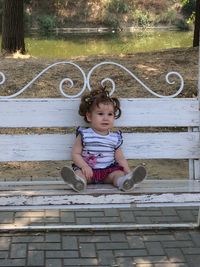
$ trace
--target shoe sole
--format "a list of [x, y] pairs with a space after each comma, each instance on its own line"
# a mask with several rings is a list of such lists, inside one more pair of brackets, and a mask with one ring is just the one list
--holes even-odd
[[125, 181], [124, 182], [123, 187], [122, 185], [122, 190], [126, 191], [131, 190], [134, 186], [136, 184], [141, 182], [145, 179], [146, 175], [146, 169], [144, 167], [140, 166], [139, 166], [135, 168], [130, 178]]
[[84, 191], [86, 186], [84, 182], [78, 177], [77, 177], [72, 169], [67, 167], [63, 167], [61, 171], [61, 176], [66, 183], [72, 188], [76, 191], [79, 192], [80, 192]]

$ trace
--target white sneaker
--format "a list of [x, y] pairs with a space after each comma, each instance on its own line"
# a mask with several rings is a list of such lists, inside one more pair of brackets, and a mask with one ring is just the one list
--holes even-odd
[[146, 169], [142, 166], [137, 166], [133, 171], [128, 174], [124, 176], [119, 178], [119, 182], [118, 186], [120, 190], [125, 191], [131, 190], [134, 186], [136, 184], [142, 182], [146, 177], [146, 173], [147, 175]]
[[85, 190], [86, 188], [86, 181], [81, 177], [76, 175], [74, 171], [69, 167], [63, 167], [61, 171], [61, 175], [64, 181], [73, 189], [78, 192], [81, 192]]

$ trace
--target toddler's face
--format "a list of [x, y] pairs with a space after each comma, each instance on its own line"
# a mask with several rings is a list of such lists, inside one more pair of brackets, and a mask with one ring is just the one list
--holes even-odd
[[104, 104], [102, 103], [98, 105], [100, 106], [95, 106], [94, 108], [91, 112], [87, 113], [87, 119], [90, 123], [94, 131], [100, 134], [104, 135], [108, 134], [110, 129], [113, 127], [115, 118], [114, 112], [114, 108], [112, 104]]

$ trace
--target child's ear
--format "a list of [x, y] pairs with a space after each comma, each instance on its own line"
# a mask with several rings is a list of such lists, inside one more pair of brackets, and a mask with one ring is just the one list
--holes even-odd
[[86, 114], [87, 121], [90, 122], [91, 122], [91, 114], [92, 113], [88, 112]]

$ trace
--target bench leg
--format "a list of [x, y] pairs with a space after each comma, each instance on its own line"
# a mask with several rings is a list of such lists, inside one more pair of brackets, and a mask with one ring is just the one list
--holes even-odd
[[197, 223], [197, 227], [200, 227], [200, 208], [199, 206], [198, 214]]

